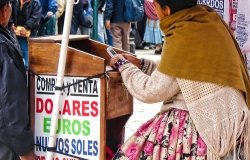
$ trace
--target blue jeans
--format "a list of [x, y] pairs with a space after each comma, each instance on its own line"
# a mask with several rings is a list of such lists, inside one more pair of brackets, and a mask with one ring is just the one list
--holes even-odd
[[[74, 35], [78, 34], [85, 35], [90, 35], [90, 28], [87, 28], [81, 25], [75, 17], [72, 17], [71, 25], [70, 30], [70, 34], [74, 34]], [[79, 33], [78, 31], [79, 28]]]
[[98, 41], [102, 43], [105, 43], [104, 36], [104, 26], [103, 13], [98, 13]]
[[111, 46], [113, 46], [113, 39], [111, 31], [109, 30], [105, 27], [106, 33], [107, 42], [105, 43]]
[[17, 39], [20, 45], [22, 51], [24, 63], [25, 67], [28, 68], [28, 39], [25, 37], [23, 37], [17, 36]]

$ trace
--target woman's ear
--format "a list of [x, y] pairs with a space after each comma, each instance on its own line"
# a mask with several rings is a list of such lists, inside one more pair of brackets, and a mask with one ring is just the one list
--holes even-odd
[[171, 12], [170, 8], [167, 6], [166, 7], [164, 10], [164, 14], [165, 16], [169, 16]]
[[4, 18], [4, 11], [5, 13], [4, 9], [5, 10], [3, 6], [0, 10], [0, 16], [1, 22]]
[[2, 9], [1, 12], [1, 13], [4, 19], [5, 18], [6, 18], [8, 14], [8, 4], [5, 4]]
[[7, 25], [9, 21], [9, 19], [11, 15], [12, 10], [10, 9], [12, 9], [9, 3], [5, 4], [1, 9], [0, 12], [1, 22], [3, 26]]

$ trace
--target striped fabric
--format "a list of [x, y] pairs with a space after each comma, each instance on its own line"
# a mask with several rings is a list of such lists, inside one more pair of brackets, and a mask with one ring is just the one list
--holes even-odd
[[158, 20], [158, 18], [154, 8], [153, 1], [151, 0], [145, 0], [144, 3], [144, 7], [146, 16], [150, 19], [154, 20]]

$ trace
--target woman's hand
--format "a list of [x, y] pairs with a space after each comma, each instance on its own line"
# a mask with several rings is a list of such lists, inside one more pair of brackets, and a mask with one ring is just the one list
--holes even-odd
[[135, 56], [135, 55], [123, 53], [122, 56], [127, 60], [139, 68], [141, 67], [141, 59], [140, 59], [136, 57]]
[[105, 26], [109, 31], [111, 28], [110, 20], [106, 20], [105, 22]]
[[138, 58], [131, 54], [121, 53], [123, 54], [118, 54], [112, 58], [110, 60], [110, 66], [114, 68], [114, 69], [118, 69], [122, 64], [126, 64], [123, 62], [129, 62], [133, 64], [139, 68], [141, 68], [141, 59]]
[[110, 66], [116, 68], [116, 65], [120, 62], [117, 62], [122, 60], [125, 61], [126, 59], [122, 56], [124, 55], [118, 54], [116, 55], [110, 59]]

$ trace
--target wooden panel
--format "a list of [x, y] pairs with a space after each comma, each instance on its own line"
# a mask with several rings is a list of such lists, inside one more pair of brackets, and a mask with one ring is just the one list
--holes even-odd
[[[126, 89], [122, 82], [120, 73], [115, 71], [108, 73], [109, 79], [101, 78], [101, 110], [102, 114], [101, 129], [101, 154], [100, 152], [101, 159], [105, 159], [105, 146], [107, 141], [114, 140], [116, 146], [123, 142], [123, 128], [128, 119], [133, 112], [133, 99]], [[89, 39], [88, 36], [70, 36], [65, 72], [65, 76], [81, 76], [88, 77], [105, 72], [106, 68], [109, 67], [109, 63], [110, 57], [106, 51], [107, 45]], [[29, 68], [37, 74], [52, 75], [56, 75], [57, 73], [62, 36], [51, 36], [47, 37], [31, 38], [29, 42]], [[34, 97], [34, 75], [32, 74], [29, 79], [30, 93], [30, 106], [35, 106]], [[34, 125], [34, 107], [31, 107], [31, 124]], [[114, 48], [116, 52], [120, 53], [122, 52], [129, 53], [119, 49]], [[106, 139], [104, 138], [106, 134]]]
[[[106, 49], [109, 45], [107, 45], [91, 39], [89, 39], [89, 36], [85, 35], [70, 35], [69, 38], [69, 47], [76, 49], [77, 49], [86, 53], [88, 53], [92, 55], [96, 55], [97, 56], [105, 59], [106, 61], [106, 65], [109, 65], [110, 57], [107, 52]], [[42, 43], [61, 43], [62, 39], [62, 35], [57, 35], [55, 36], [50, 36], [35, 38], [30, 38], [29, 42]], [[119, 53], [129, 53], [129, 52], [113, 47], [116, 52]]]
[[[38, 37], [34, 37], [29, 39], [30, 41], [42, 43], [61, 43], [63, 36], [64, 35], [53, 35], [55, 36], [50, 36]], [[69, 41], [78, 41], [84, 39], [89, 39], [89, 36], [87, 35], [69, 35]]]
[[[32, 41], [30, 41], [29, 46], [29, 66], [31, 70], [38, 74], [53, 74], [57, 73], [59, 58], [60, 48], [60, 44], [56, 43], [43, 43]], [[105, 71], [105, 59], [95, 56], [79, 50], [72, 48], [68, 48], [68, 51], [65, 71], [65, 75], [76, 76], [91, 76], [102, 73]]]
[[[111, 58], [107, 52], [106, 49], [108, 46], [108, 45], [102, 43], [89, 39], [82, 39], [78, 41], [71, 41], [69, 42], [69, 46], [86, 52], [97, 56], [103, 58], [107, 60], [106, 64], [109, 65], [110, 58]], [[118, 53], [129, 53], [129, 52], [116, 48], [113, 49]], [[85, 45], [80, 45], [82, 44], [87, 44]]]
[[110, 73], [110, 78], [107, 82], [107, 100], [106, 115], [106, 119], [111, 119], [126, 115], [131, 115], [133, 112], [133, 99], [132, 97], [127, 90], [122, 81], [120, 76], [118, 77], [111, 74], [113, 73]]
[[35, 76], [29, 73], [28, 76], [29, 80], [28, 78], [29, 86], [28, 84], [29, 88], [29, 100], [28, 104], [29, 102], [30, 118], [31, 128], [34, 134], [34, 128], [35, 124], [34, 126], [35, 122], [34, 123], [35, 119], [35, 82], [34, 84], [35, 80]]

